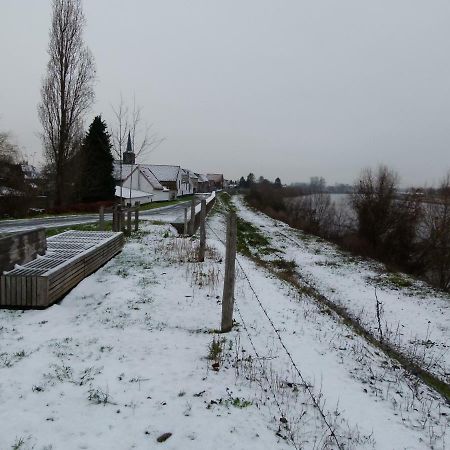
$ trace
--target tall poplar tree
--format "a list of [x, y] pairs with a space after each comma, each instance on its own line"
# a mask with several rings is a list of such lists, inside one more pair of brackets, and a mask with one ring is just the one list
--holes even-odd
[[95, 65], [91, 53], [84, 43], [83, 38], [85, 19], [82, 8], [81, 0], [52, 0], [52, 20], [50, 29], [49, 58], [46, 75], [41, 88], [41, 101], [38, 107], [39, 118], [43, 128], [42, 135], [46, 157], [54, 177], [55, 195], [55, 205], [60, 206], [66, 202], [69, 182], [69, 171], [74, 157], [79, 148], [82, 132], [84, 115], [90, 107], [94, 99], [93, 83], [95, 76]]

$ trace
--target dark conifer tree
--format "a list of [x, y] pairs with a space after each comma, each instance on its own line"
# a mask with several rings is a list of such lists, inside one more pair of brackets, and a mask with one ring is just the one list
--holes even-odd
[[80, 157], [82, 167], [80, 181], [80, 193], [82, 201], [89, 202], [107, 200], [113, 200], [115, 193], [115, 182], [113, 176], [113, 163], [114, 159], [111, 152], [112, 145], [110, 136], [107, 130], [106, 122], [102, 121], [101, 116], [96, 116], [93, 121], [85, 138], [82, 145]]

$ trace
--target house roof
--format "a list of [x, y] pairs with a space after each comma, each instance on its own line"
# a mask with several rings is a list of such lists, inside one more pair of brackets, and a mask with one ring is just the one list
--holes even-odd
[[[133, 170], [137, 167], [136, 165], [124, 164], [122, 162], [122, 181], [126, 179], [130, 174], [132, 170]], [[114, 161], [113, 168], [113, 175], [115, 180], [120, 180], [120, 161]]]
[[163, 190], [163, 187], [151, 170], [150, 171], [149, 167], [143, 166], [139, 166], [139, 169], [142, 174], [148, 181], [153, 187], [154, 189], [159, 190]]
[[208, 182], [209, 181], [207, 176], [204, 174], [197, 174], [199, 182], [204, 183], [204, 182]]
[[170, 165], [143, 165], [143, 167], [148, 167], [160, 183], [163, 182], [168, 182], [177, 181], [179, 172], [181, 170], [180, 166]]
[[188, 169], [183, 169], [189, 176], [189, 178], [194, 179], [198, 179], [198, 176], [192, 171]]
[[224, 179], [223, 174], [207, 174], [207, 177], [209, 181], [218, 182], [220, 183], [223, 182]]

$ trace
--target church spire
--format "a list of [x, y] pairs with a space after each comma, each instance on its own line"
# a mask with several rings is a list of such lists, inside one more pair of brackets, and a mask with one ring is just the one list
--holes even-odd
[[135, 155], [133, 151], [130, 132], [129, 130], [128, 137], [127, 146], [126, 150], [123, 154], [123, 163], [126, 164], [135, 164]]
[[126, 151], [130, 153], [133, 153], [133, 151], [132, 147], [130, 131], [129, 130], [128, 136], [127, 147]]

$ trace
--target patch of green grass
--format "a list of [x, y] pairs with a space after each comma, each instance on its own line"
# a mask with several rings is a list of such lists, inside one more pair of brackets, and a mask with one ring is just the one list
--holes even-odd
[[389, 283], [399, 288], [407, 288], [412, 286], [413, 285], [412, 281], [407, 278], [403, 275], [399, 273], [392, 273], [388, 275], [387, 280]]
[[235, 397], [236, 398], [231, 398], [225, 401], [226, 406], [230, 405], [240, 409], [245, 408], [252, 405], [252, 402], [243, 398]]
[[235, 208], [231, 201], [231, 195], [226, 192], [221, 192], [216, 195], [216, 200], [212, 209], [209, 214], [210, 217], [213, 216], [218, 213], [224, 214], [230, 212], [231, 210], [235, 210]]
[[289, 260], [289, 261], [282, 259], [277, 259], [272, 261], [271, 260], [271, 264], [277, 269], [281, 271], [290, 272], [294, 272], [297, 266], [296, 262], [293, 260]]
[[237, 220], [237, 251], [246, 256], [251, 256], [255, 251], [266, 254], [271, 252], [271, 248], [269, 246], [270, 240], [265, 236], [252, 224], [238, 217]]
[[219, 338], [213, 337], [213, 340], [209, 346], [208, 351], [207, 359], [214, 361], [215, 361], [219, 360], [221, 355], [223, 351], [223, 347], [226, 341], [226, 338]]

